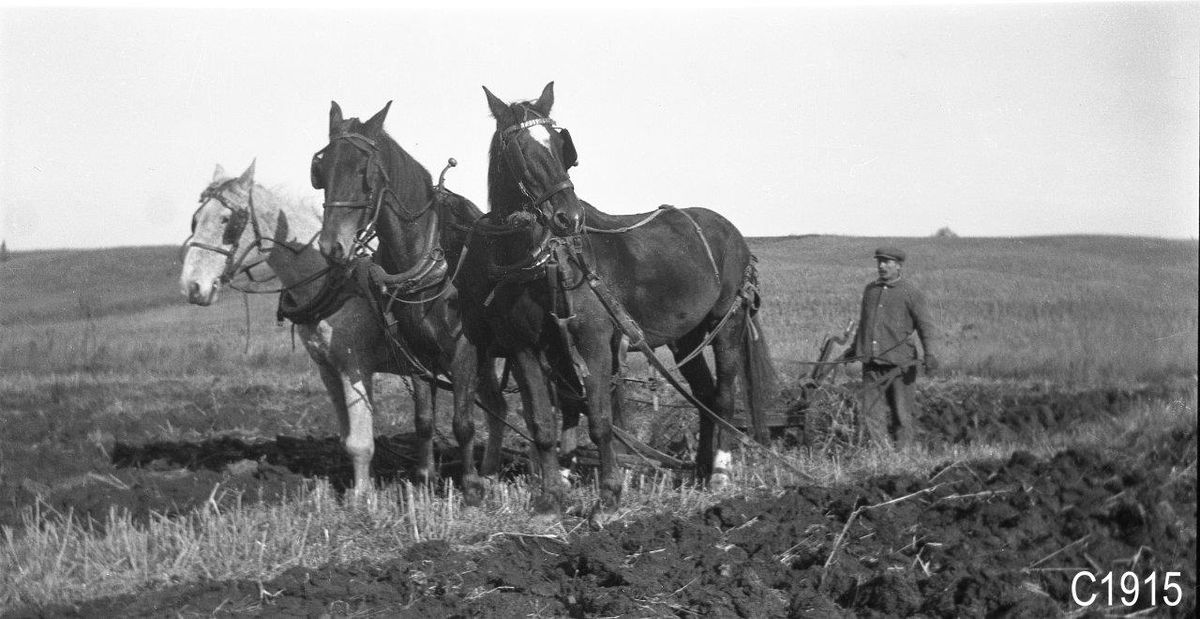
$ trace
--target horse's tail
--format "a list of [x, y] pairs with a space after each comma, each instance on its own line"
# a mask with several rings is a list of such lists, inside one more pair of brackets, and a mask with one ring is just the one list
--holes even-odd
[[778, 375], [771, 359], [768, 344], [756, 314], [747, 308], [742, 337], [743, 373], [743, 385], [751, 428], [755, 439], [761, 443], [766, 443], [769, 438], [767, 419], [768, 413], [778, 394]]

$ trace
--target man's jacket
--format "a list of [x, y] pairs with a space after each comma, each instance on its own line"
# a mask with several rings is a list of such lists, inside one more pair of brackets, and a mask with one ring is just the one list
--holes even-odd
[[924, 296], [904, 278], [892, 282], [874, 281], [866, 286], [863, 295], [858, 330], [848, 356], [859, 358], [862, 362], [895, 365], [907, 365], [917, 358], [916, 346], [911, 336], [914, 332], [919, 336], [926, 355], [935, 354], [937, 333], [927, 308]]

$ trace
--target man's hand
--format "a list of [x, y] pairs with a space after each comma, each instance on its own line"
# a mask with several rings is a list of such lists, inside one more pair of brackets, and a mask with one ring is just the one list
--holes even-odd
[[929, 353], [925, 353], [924, 362], [925, 373], [928, 375], [932, 375], [936, 373], [940, 367], [940, 363], [937, 358], [937, 357]]

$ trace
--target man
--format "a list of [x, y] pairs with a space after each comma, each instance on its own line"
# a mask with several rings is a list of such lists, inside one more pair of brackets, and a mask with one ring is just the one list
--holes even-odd
[[878, 248], [874, 256], [877, 263], [878, 279], [867, 285], [863, 293], [859, 324], [851, 346], [844, 355], [845, 360], [861, 361], [863, 365], [863, 394], [860, 421], [865, 441], [882, 446], [890, 441], [900, 447], [913, 439], [914, 386], [917, 373], [917, 349], [911, 337], [914, 332], [919, 336], [924, 353], [924, 364], [927, 375], [935, 372], [940, 364], [935, 355], [937, 334], [922, 293], [901, 276], [906, 255], [903, 250], [891, 246]]

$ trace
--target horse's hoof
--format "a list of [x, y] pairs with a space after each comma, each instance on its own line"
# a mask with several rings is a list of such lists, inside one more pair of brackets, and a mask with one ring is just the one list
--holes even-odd
[[464, 480], [462, 493], [464, 504], [470, 507], [477, 507], [482, 504], [483, 500], [487, 493], [488, 487], [483, 477], [471, 480]]
[[592, 528], [596, 530], [603, 530], [610, 524], [619, 520], [619, 514], [615, 511], [606, 511], [600, 510], [592, 514], [589, 518], [589, 523]]
[[588, 520], [592, 528], [601, 530], [611, 523], [619, 519], [616, 502], [611, 500], [607, 501], [601, 498], [594, 506]]
[[375, 506], [378, 496], [373, 485], [369, 483], [364, 485], [356, 485], [349, 496], [351, 505], [361, 505], [371, 507]]
[[556, 521], [560, 518], [561, 512], [561, 500], [555, 495], [548, 493], [544, 493], [534, 499], [532, 503], [532, 509], [534, 513], [534, 519], [539, 521], [548, 517]]
[[429, 485], [435, 483], [437, 480], [437, 476], [433, 469], [429, 468], [420, 468], [415, 471], [413, 477], [414, 483], [421, 485]]

